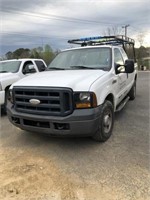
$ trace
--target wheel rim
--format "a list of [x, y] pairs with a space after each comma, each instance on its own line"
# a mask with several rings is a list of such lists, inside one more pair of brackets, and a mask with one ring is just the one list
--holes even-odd
[[110, 132], [112, 125], [112, 114], [110, 110], [107, 110], [104, 115], [103, 120], [103, 127], [104, 131], [106, 134]]

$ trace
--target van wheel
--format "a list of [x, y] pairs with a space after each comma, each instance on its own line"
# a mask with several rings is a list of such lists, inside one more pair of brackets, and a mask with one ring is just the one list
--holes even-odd
[[98, 129], [94, 136], [93, 135], [93, 139], [99, 142], [104, 142], [108, 140], [112, 133], [113, 126], [114, 122], [114, 112], [112, 103], [110, 101], [106, 100], [103, 105], [102, 109], [101, 110], [99, 122]]
[[128, 95], [130, 98], [130, 100], [134, 100], [136, 96], [136, 81], [134, 81], [134, 83], [131, 89], [128, 94]]

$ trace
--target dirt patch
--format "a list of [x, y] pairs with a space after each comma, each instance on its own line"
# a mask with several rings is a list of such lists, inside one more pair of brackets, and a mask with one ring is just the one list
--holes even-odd
[[[62, 175], [61, 172], [53, 162], [53, 161], [40, 158], [36, 157], [32, 158], [28, 153], [23, 153], [21, 157], [16, 160], [12, 151], [10, 153], [7, 149], [7, 159], [8, 160], [4, 159], [1, 153], [1, 159], [2, 163], [5, 160], [5, 163], [2, 164], [0, 168], [0, 199], [27, 199], [70, 199], [75, 199], [74, 189], [75, 185], [69, 181], [68, 177]], [[5, 154], [6, 156], [6, 151]], [[13, 156], [8, 156], [11, 155]]]
[[[7, 200], [55, 200], [105, 200], [125, 200], [132, 199], [141, 200], [141, 192], [138, 198], [138, 190], [134, 198], [127, 195], [125, 191], [115, 185], [108, 185], [105, 181], [93, 182], [85, 182], [79, 177], [75, 174], [64, 174], [61, 169], [53, 159], [45, 157], [40, 157], [36, 154], [31, 156], [28, 152], [19, 151], [19, 152], [14, 149], [8, 149], [8, 148], [0, 152], [0, 199]], [[147, 197], [143, 197], [143, 200], [149, 199]]]

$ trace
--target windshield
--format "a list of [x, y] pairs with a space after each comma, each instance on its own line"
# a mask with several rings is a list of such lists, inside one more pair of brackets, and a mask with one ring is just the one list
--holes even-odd
[[110, 70], [111, 66], [111, 49], [108, 47], [104, 47], [100, 48], [87, 48], [70, 50], [62, 52], [56, 56], [54, 60], [52, 61], [48, 67], [48, 69], [80, 69], [78, 68], [85, 69], [89, 69], [87, 68], [93, 69], [97, 69]]
[[18, 71], [19, 69], [20, 63], [22, 62], [18, 61], [7, 61], [5, 62], [0, 62], [0, 73], [5, 73], [10, 72], [14, 73]]

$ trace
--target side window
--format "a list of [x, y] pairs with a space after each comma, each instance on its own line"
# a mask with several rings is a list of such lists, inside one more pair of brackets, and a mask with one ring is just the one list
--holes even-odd
[[121, 54], [119, 49], [115, 48], [117, 49], [114, 49], [114, 62], [117, 64], [123, 65], [124, 63], [124, 61]]
[[26, 61], [24, 64], [22, 72], [24, 74], [35, 73], [36, 71], [34, 65], [32, 61]]
[[37, 66], [39, 71], [42, 72], [40, 71], [45, 71], [46, 67], [42, 61], [37, 61], [39, 60], [35, 61], [35, 62]]
[[124, 61], [128, 59], [127, 55], [124, 50], [125, 49], [121, 49], [121, 51]]

